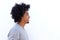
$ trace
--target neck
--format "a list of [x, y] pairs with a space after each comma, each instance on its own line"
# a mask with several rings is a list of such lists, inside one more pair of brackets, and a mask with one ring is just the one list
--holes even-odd
[[22, 21], [22, 22], [17, 23], [23, 28], [24, 28], [25, 24], [26, 23]]

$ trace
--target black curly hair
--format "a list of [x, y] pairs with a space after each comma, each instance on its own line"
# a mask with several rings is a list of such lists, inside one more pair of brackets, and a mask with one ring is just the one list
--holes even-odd
[[14, 19], [14, 22], [20, 22], [25, 12], [26, 10], [27, 12], [30, 7], [30, 5], [26, 5], [25, 3], [18, 4], [16, 3], [14, 7], [13, 7], [11, 11], [12, 19]]

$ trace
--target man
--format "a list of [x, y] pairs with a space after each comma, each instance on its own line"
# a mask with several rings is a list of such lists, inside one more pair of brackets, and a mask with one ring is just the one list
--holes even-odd
[[28, 37], [26, 32], [24, 28], [25, 24], [28, 23], [29, 23], [29, 19], [30, 17], [28, 13], [28, 9], [30, 8], [30, 5], [27, 5], [23, 3], [21, 4], [17, 4], [13, 7], [11, 12], [12, 18], [13, 18], [15, 23], [16, 23], [14, 26], [10, 31], [8, 35], [8, 40], [28, 40]]

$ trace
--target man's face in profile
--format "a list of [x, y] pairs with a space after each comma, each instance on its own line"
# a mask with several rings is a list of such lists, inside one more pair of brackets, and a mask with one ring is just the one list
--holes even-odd
[[23, 19], [25, 23], [29, 23], [29, 19], [30, 17], [27, 10], [26, 12], [25, 10], [24, 16], [23, 14]]

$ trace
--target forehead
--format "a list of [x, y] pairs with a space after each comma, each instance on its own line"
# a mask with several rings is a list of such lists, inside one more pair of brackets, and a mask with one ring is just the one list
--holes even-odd
[[28, 11], [25, 11], [25, 14], [29, 14]]
[[28, 13], [28, 11], [25, 11], [25, 13]]

